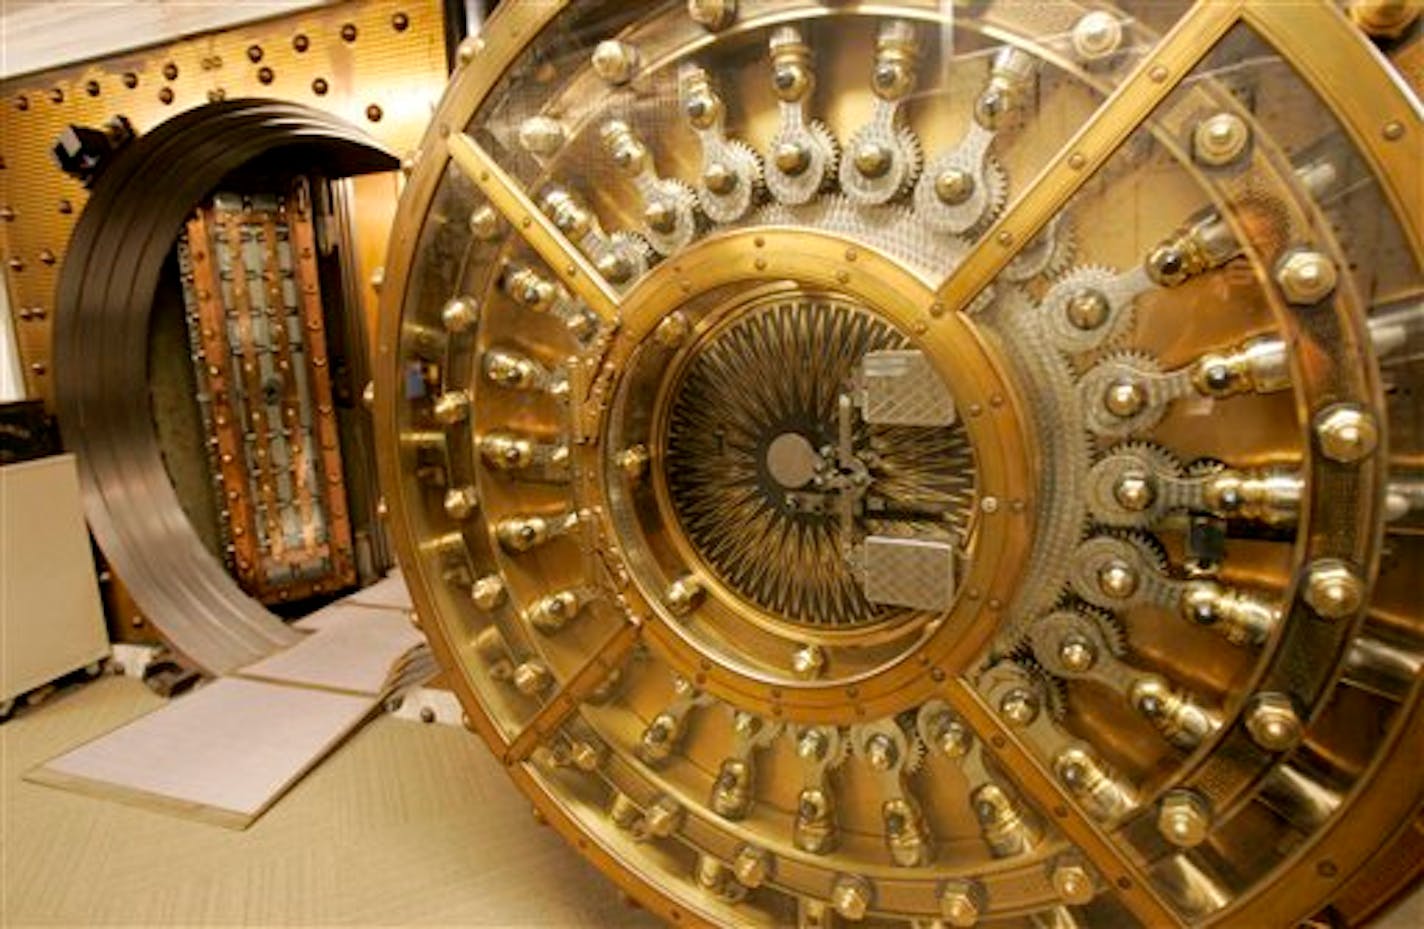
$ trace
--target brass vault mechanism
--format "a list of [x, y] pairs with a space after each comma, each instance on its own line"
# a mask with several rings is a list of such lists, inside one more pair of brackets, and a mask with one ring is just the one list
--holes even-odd
[[386, 269], [374, 404], [390, 525], [425, 628], [449, 669], [469, 718], [545, 818], [638, 900], [675, 924], [940, 926], [1337, 925], [1366, 922], [1411, 885], [1420, 868], [1424, 523], [1424, 277], [1424, 121], [1388, 58], [1417, 69], [1417, 22], [1408, 4], [1269, 3], [832, 3], [695, 0], [689, 4], [507, 3], [470, 44], [412, 166]]

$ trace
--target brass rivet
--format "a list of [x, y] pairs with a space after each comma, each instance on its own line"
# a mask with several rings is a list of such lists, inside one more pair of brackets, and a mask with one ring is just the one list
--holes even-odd
[[298, 34], [293, 39], [293, 46], [296, 52], [303, 53], [307, 51], [310, 45], [308, 37], [303, 34]]
[[1149, 76], [1152, 81], [1159, 83], [1165, 81], [1168, 75], [1168, 69], [1164, 66], [1159, 64], [1152, 67], [1149, 72]]
[[1405, 127], [1400, 121], [1390, 121], [1384, 125], [1382, 133], [1385, 139], [1391, 141], [1396, 141], [1402, 138], [1405, 133]]
[[341, 28], [340, 35], [344, 42], [351, 43], [357, 39], [357, 27], [352, 23], [345, 23]]
[[1007, 230], [1003, 230], [996, 234], [996, 241], [1003, 246], [1008, 246], [1012, 244], [1013, 240], [1013, 235], [1011, 231]]
[[319, 96], [325, 95], [329, 91], [329, 86], [326, 80], [322, 78], [315, 78], [312, 83], [312, 91]]
[[382, 119], [383, 113], [381, 107], [375, 104], [370, 104], [366, 109], [365, 114], [367, 119], [372, 122], [378, 122]]
[[1085, 166], [1086, 162], [1086, 157], [1080, 152], [1075, 152], [1070, 155], [1068, 162], [1069, 167], [1075, 170], [1079, 170]]

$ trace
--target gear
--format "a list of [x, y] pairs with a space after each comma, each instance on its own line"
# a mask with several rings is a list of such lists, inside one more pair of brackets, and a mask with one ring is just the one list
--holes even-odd
[[1132, 292], [1122, 284], [1123, 276], [1107, 266], [1082, 265], [1065, 272], [1054, 283], [1042, 300], [1044, 333], [1059, 350], [1069, 354], [1077, 354], [1102, 348], [1119, 338], [1131, 328], [1135, 315]]
[[1102, 439], [1117, 440], [1145, 432], [1159, 423], [1165, 413], [1166, 405], [1158, 383], [1163, 380], [1161, 367], [1154, 357], [1140, 350], [1126, 349], [1108, 354], [1078, 380], [1078, 394], [1089, 430]]
[[1121, 657], [1126, 652], [1126, 637], [1124, 627], [1113, 612], [1081, 604], [1074, 608], [1058, 610], [1034, 622], [1030, 628], [1027, 645], [1034, 661], [1053, 676], [1069, 679], [1091, 677], [1108, 659]]
[[[906, 193], [913, 188], [923, 163], [922, 147], [916, 134], [907, 126], [893, 126], [893, 108], [882, 102], [874, 120], [857, 131], [846, 147], [848, 154], [840, 163], [838, 174], [842, 192], [858, 205], [867, 206], [884, 204]], [[881, 149], [888, 160], [877, 175], [866, 174], [857, 163], [856, 153], [873, 147]]]
[[1169, 603], [1172, 599], [1172, 585], [1167, 573], [1169, 564], [1164, 548], [1152, 535], [1138, 530], [1108, 530], [1095, 535], [1080, 545], [1073, 557], [1069, 583], [1074, 593], [1089, 603], [1102, 609], [1114, 610], [1145, 602]]
[[[996, 158], [972, 144], [967, 140], [935, 157], [916, 185], [913, 198], [917, 217], [935, 231], [957, 235], [971, 241], [977, 238], [1000, 214], [1006, 202], [1008, 182], [1006, 172]], [[957, 203], [945, 202], [938, 189], [941, 179], [951, 172], [960, 172], [974, 182], [962, 201]]]
[[1178, 478], [1183, 474], [1183, 468], [1176, 456], [1159, 444], [1147, 441], [1129, 441], [1113, 447], [1090, 469], [1087, 486], [1090, 516], [1096, 521], [1110, 527], [1147, 528], [1163, 516], [1167, 496], [1160, 487], [1164, 480]]

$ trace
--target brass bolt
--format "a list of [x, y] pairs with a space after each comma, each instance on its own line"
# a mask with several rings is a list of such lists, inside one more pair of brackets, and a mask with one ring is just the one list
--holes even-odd
[[448, 489], [443, 500], [443, 507], [447, 515], [453, 520], [465, 520], [475, 511], [478, 505], [478, 500], [475, 487], [468, 485]]
[[893, 154], [886, 146], [876, 143], [869, 143], [860, 146], [855, 152], [853, 161], [858, 172], [864, 177], [874, 179], [884, 176], [889, 170], [893, 162]]
[[940, 912], [946, 923], [954, 927], [971, 927], [976, 925], [982, 914], [984, 904], [982, 888], [975, 882], [957, 879], [948, 881], [941, 887], [939, 894]]
[[760, 886], [769, 878], [772, 867], [772, 859], [770, 853], [763, 849], [747, 844], [739, 850], [733, 862], [733, 871], [738, 881], [744, 886], [754, 888]]
[[1097, 577], [1100, 590], [1106, 595], [1115, 599], [1125, 599], [1131, 596], [1137, 591], [1139, 580], [1137, 573], [1131, 565], [1119, 559], [1114, 559], [1100, 569]]
[[467, 391], [459, 390], [444, 392], [436, 398], [432, 405], [432, 414], [436, 421], [444, 425], [451, 425], [463, 421], [468, 415], [470, 403], [470, 396]]
[[1083, 331], [1091, 331], [1099, 328], [1106, 322], [1110, 314], [1111, 306], [1107, 298], [1101, 291], [1091, 288], [1085, 288], [1073, 294], [1066, 303], [1065, 310], [1069, 322], [1076, 328]]
[[1013, 688], [1000, 699], [999, 712], [1011, 724], [1018, 727], [1027, 726], [1037, 718], [1040, 708], [1039, 700], [1032, 691], [1022, 688]]
[[1249, 734], [1260, 747], [1273, 752], [1283, 752], [1295, 746], [1300, 740], [1303, 730], [1302, 724], [1289, 697], [1282, 693], [1269, 692], [1259, 694], [1254, 698], [1246, 716], [1245, 724]]
[[871, 889], [869, 883], [862, 877], [850, 875], [844, 875], [837, 878], [833, 886], [830, 901], [833, 908], [843, 919], [854, 921], [862, 920], [868, 911], [871, 899]]
[[1138, 472], [1130, 472], [1121, 476], [1113, 488], [1114, 499], [1125, 509], [1135, 512], [1142, 512], [1153, 504], [1155, 497], [1155, 491], [1149, 476]]
[[1238, 115], [1231, 113], [1220, 113], [1202, 120], [1193, 131], [1193, 154], [1197, 161], [1212, 167], [1224, 166], [1238, 159], [1244, 152], [1250, 139], [1250, 131], [1246, 123]]
[[788, 142], [780, 145], [776, 148], [773, 158], [775, 164], [779, 170], [788, 175], [795, 176], [801, 174], [810, 166], [810, 152], [803, 145]]
[[650, 460], [650, 454], [645, 445], [638, 444], [625, 449], [616, 456], [616, 464], [629, 480], [635, 482], [640, 480], [646, 475]]
[[1075, 25], [1072, 32], [1072, 44], [1079, 57], [1087, 61], [1097, 61], [1114, 53], [1121, 46], [1122, 36], [1122, 27], [1116, 17], [1104, 11], [1093, 11], [1083, 16]]
[[692, 20], [710, 31], [718, 31], [727, 27], [734, 21], [737, 11], [737, 0], [688, 0], [687, 4], [688, 14]]
[[682, 807], [669, 797], [663, 796], [658, 799], [647, 809], [644, 819], [648, 834], [655, 837], [666, 837], [672, 835], [681, 825], [683, 814]]
[[1343, 463], [1354, 463], [1370, 455], [1378, 444], [1378, 429], [1373, 416], [1357, 407], [1346, 405], [1338, 405], [1323, 412], [1316, 417], [1315, 428], [1322, 454], [1328, 459]]
[[973, 174], [961, 168], [948, 168], [936, 177], [934, 187], [937, 198], [944, 204], [952, 206], [964, 203], [972, 196], [975, 188], [975, 180]]
[[638, 63], [638, 51], [632, 46], [616, 40], [605, 40], [596, 45], [592, 58], [592, 66], [596, 74], [609, 83], [617, 85], [628, 83], [632, 78]]
[[1179, 847], [1190, 848], [1199, 845], [1207, 836], [1211, 822], [1211, 814], [1206, 800], [1199, 794], [1189, 789], [1177, 788], [1165, 794], [1160, 804], [1158, 826], [1160, 832], [1167, 841]]
[[894, 741], [888, 736], [882, 733], [877, 733], [867, 740], [865, 748], [867, 761], [873, 769], [883, 772], [890, 770], [899, 761], [899, 750]]
[[1334, 263], [1322, 253], [1306, 249], [1297, 249], [1287, 254], [1277, 266], [1276, 279], [1285, 297], [1290, 303], [1298, 305], [1310, 305], [1320, 302], [1334, 290], [1338, 281], [1338, 272]]
[[708, 166], [703, 175], [703, 182], [706, 188], [714, 194], [721, 195], [729, 194], [736, 188], [738, 181], [738, 174], [726, 165], [720, 162], [714, 162]]
[[1316, 614], [1326, 619], [1343, 619], [1356, 613], [1364, 603], [1364, 583], [1358, 574], [1346, 563], [1333, 559], [1323, 559], [1312, 564], [1307, 575], [1303, 598]]
[[691, 326], [685, 314], [679, 311], [675, 311], [663, 319], [658, 325], [654, 332], [653, 338], [658, 344], [668, 348], [675, 348], [684, 342], [691, 330]]
[[498, 234], [500, 230], [500, 218], [497, 212], [489, 205], [484, 205], [473, 211], [470, 217], [469, 224], [472, 232], [476, 238], [486, 241], [493, 240]]
[[704, 589], [701, 581], [692, 575], [687, 574], [678, 578], [669, 584], [664, 594], [664, 601], [672, 613], [677, 616], [686, 616], [695, 608], [704, 596]]
[[823, 672], [826, 662], [826, 656], [824, 650], [818, 646], [811, 644], [806, 644], [796, 650], [792, 657], [792, 669], [798, 677], [808, 680], [816, 678]]
[[539, 661], [530, 661], [520, 664], [514, 671], [514, 684], [516, 689], [527, 696], [536, 696], [547, 690], [552, 683], [553, 677], [548, 667]]
[[474, 604], [481, 610], [488, 611], [494, 610], [504, 602], [506, 595], [506, 588], [501, 578], [496, 575], [487, 575], [476, 580], [471, 588], [471, 598]]
[[589, 742], [580, 740], [573, 743], [570, 750], [570, 758], [574, 765], [582, 771], [591, 772], [600, 769], [606, 759], [606, 753], [598, 746]]
[[1128, 418], [1140, 412], [1146, 404], [1147, 400], [1146, 392], [1138, 382], [1127, 379], [1119, 379], [1109, 386], [1104, 397], [1104, 405], [1109, 412], [1120, 418]]
[[521, 145], [532, 154], [547, 156], [554, 154], [564, 143], [565, 135], [563, 127], [557, 120], [542, 115], [528, 118], [519, 127], [519, 138]]
[[1419, 16], [1424, 7], [1416, 0], [1352, 0], [1349, 6], [1349, 14], [1352, 21], [1371, 37], [1379, 39], [1398, 39], [1406, 32]]
[[472, 36], [463, 40], [458, 47], [457, 52], [457, 60], [462, 65], [470, 63], [474, 58], [483, 48], [483, 43], [478, 37]]
[[1095, 895], [1094, 882], [1085, 865], [1075, 857], [1067, 856], [1059, 859], [1054, 865], [1050, 874], [1050, 880], [1053, 888], [1063, 902], [1072, 905], [1083, 905], [1091, 902]]
[[479, 308], [474, 299], [466, 296], [456, 296], [446, 303], [441, 312], [442, 323], [447, 331], [454, 333], [461, 333], [470, 329], [477, 323], [479, 316]]
[[1097, 650], [1089, 640], [1080, 635], [1074, 634], [1065, 637], [1059, 645], [1058, 656], [1060, 661], [1067, 670], [1077, 673], [1087, 672], [1097, 661]]

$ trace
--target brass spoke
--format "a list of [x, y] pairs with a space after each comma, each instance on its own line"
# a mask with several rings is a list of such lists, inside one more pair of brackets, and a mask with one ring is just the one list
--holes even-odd
[[935, 301], [948, 308], [966, 307], [976, 298], [1129, 137], [1241, 16], [1242, 0], [1199, 0], [1065, 145], [975, 245], [963, 261], [938, 288]]
[[1148, 877], [1060, 786], [1049, 771], [1032, 751], [997, 715], [983, 700], [971, 682], [961, 676], [950, 681], [944, 692], [947, 701], [977, 735], [985, 750], [1012, 779], [1024, 798], [1037, 807], [1097, 870], [1103, 881], [1147, 927], [1183, 926], [1182, 921], [1155, 890]]
[[511, 176], [503, 170], [485, 149], [465, 133], [451, 133], [446, 146], [452, 160], [483, 193], [493, 208], [500, 213], [569, 288], [594, 314], [607, 323], [615, 322], [619, 314], [619, 296], [588, 259], [529, 198]]
[[628, 622], [609, 638], [578, 671], [574, 673], [508, 745], [502, 755], [502, 760], [507, 766], [526, 760], [538, 746], [554, 734], [577, 709], [581, 702], [601, 684], [607, 677], [636, 647], [642, 632], [642, 623]]

